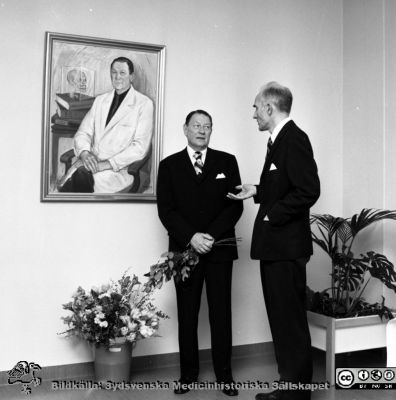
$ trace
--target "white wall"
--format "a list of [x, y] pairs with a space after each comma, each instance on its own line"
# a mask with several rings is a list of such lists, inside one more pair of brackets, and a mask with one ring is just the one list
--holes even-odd
[[[384, 208], [384, 103], [384, 69], [383, 0], [368, 1], [346, 0], [344, 4], [344, 38], [343, 59], [344, 63], [343, 118], [344, 179], [343, 196], [343, 217], [349, 217], [365, 208]], [[353, 249], [357, 254], [371, 250], [382, 252], [383, 240], [383, 228], [380, 223], [362, 232]], [[365, 296], [369, 301], [379, 301], [382, 290], [382, 285], [374, 279], [366, 289]], [[366, 26], [370, 29], [355, 29], [359, 26]]]
[[[373, 208], [396, 209], [396, 163], [394, 154], [396, 153], [396, 137], [395, 133], [396, 119], [394, 109], [396, 105], [396, 49], [396, 3], [391, 0], [344, 0], [344, 88], [343, 92], [344, 106], [343, 130], [344, 168], [343, 207], [345, 216], [350, 216], [364, 208]], [[384, 225], [378, 224], [363, 232], [357, 251], [373, 250], [386, 255], [392, 262], [396, 262], [396, 221], [387, 221]], [[385, 288], [375, 279], [369, 284], [366, 297], [371, 301], [381, 301], [380, 294], [386, 295], [386, 305], [396, 306], [396, 296]], [[357, 29], [357, 27], [367, 27], [364, 29]]]
[[[383, 180], [384, 122], [383, 118], [384, 78], [383, 13], [382, 0], [346, 0], [344, 8], [344, 48], [343, 52], [344, 66], [344, 90], [343, 94], [344, 110], [344, 205], [344, 211], [346, 215], [351, 215], [366, 207], [382, 208], [383, 202]], [[357, 26], [366, 26], [370, 29], [356, 29]]]
[[[322, 186], [322, 196], [313, 211], [342, 213], [343, 166], [342, 115], [342, 0], [216, 0], [69, 0], [1, 0], [0, 5], [1, 56], [0, 61], [2, 94], [0, 98], [2, 163], [1, 168], [2, 193], [0, 211], [0, 312], [2, 319], [0, 326], [0, 370], [9, 370], [20, 358], [34, 361], [44, 366], [83, 362], [91, 359], [90, 351], [83, 343], [62, 339], [55, 334], [65, 329], [59, 317], [64, 314], [61, 308], [79, 284], [86, 288], [120, 276], [128, 266], [140, 277], [167, 247], [167, 236], [157, 217], [156, 204], [40, 203], [40, 181], [44, 52], [45, 31], [167, 45], [163, 155], [167, 156], [186, 145], [181, 126], [187, 112], [197, 107], [207, 109], [214, 117], [213, 147], [236, 154], [244, 182], [257, 182], [263, 165], [267, 136], [259, 133], [251, 114], [254, 97], [261, 84], [274, 79], [291, 87], [295, 97], [293, 118], [310, 135], [318, 163]], [[237, 228], [238, 234], [243, 237], [239, 261], [235, 263], [233, 281], [233, 332], [235, 345], [271, 341], [259, 280], [258, 263], [249, 259], [250, 238], [256, 206], [250, 201]], [[177, 319], [173, 284], [169, 283], [158, 294], [158, 305], [172, 317], [161, 326], [162, 337], [139, 342], [135, 351], [136, 355], [177, 352]], [[308, 269], [310, 283], [319, 287], [328, 274], [320, 268], [322, 255], [316, 253]], [[210, 344], [206, 305], [204, 301], [200, 327], [200, 348], [208, 348]]]
[[[396, 109], [396, 2], [389, 0], [385, 0], [384, 23], [384, 31], [385, 49], [384, 66], [385, 74], [384, 97], [384, 172], [384, 188], [384, 208], [392, 209], [396, 209], [396, 133], [396, 114], [394, 110]], [[385, 224], [384, 237], [384, 253], [396, 264], [396, 222], [390, 221]], [[396, 296], [385, 289], [385, 294], [387, 294], [387, 301], [389, 305], [396, 307]]]

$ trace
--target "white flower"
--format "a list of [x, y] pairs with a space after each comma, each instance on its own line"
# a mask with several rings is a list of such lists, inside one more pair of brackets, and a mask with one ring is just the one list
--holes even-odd
[[154, 334], [154, 330], [150, 327], [146, 325], [142, 325], [139, 330], [141, 335], [146, 338], [152, 336]]
[[127, 340], [133, 342], [136, 338], [136, 333], [132, 332], [134, 333], [130, 333], [127, 337]]
[[119, 283], [117, 282], [113, 282], [111, 289], [111, 291], [115, 292], [116, 293], [121, 293], [121, 287]]
[[105, 329], [108, 325], [108, 322], [106, 321], [101, 321], [99, 324], [100, 327], [105, 327]]
[[124, 336], [126, 336], [128, 333], [128, 328], [126, 327], [122, 327], [120, 331], [121, 331], [121, 335]]
[[101, 291], [103, 292], [107, 292], [110, 288], [110, 285], [108, 284], [103, 284], [101, 287]]
[[131, 318], [134, 319], [138, 319], [141, 315], [141, 311], [140, 313], [139, 309], [135, 308], [131, 311]]
[[135, 331], [137, 326], [137, 324], [132, 322], [130, 322], [129, 321], [128, 326], [129, 331]]
[[158, 320], [157, 319], [153, 319], [151, 322], [151, 326], [154, 327], [158, 326]]
[[142, 317], [144, 317], [148, 319], [152, 319], [150, 318], [154, 317], [155, 313], [152, 311], [147, 309], [143, 309], [141, 313]]
[[[98, 312], [100, 313], [97, 313], [95, 318], [94, 321], [97, 324], [101, 326], [103, 326], [102, 324], [102, 320], [105, 318], [105, 314], [101, 313], [103, 312]], [[106, 323], [106, 328], [107, 326], [107, 321]]]
[[125, 324], [131, 323], [130, 322], [130, 317], [128, 316], [121, 316], [119, 317], [121, 321]]

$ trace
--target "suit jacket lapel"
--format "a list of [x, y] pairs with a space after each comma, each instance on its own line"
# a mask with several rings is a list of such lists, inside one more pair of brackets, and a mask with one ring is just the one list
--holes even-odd
[[199, 178], [201, 182], [205, 180], [212, 169], [214, 167], [216, 159], [215, 160], [214, 152], [209, 148], [208, 147], [205, 162], [203, 168], [203, 172], [201, 177], [199, 177]]
[[191, 161], [190, 157], [188, 153], [187, 148], [186, 147], [182, 152], [181, 157], [181, 161], [182, 165], [181, 166], [188, 176], [188, 179], [193, 179], [197, 180], [198, 178], [197, 173], [196, 175], [195, 169]]
[[279, 146], [283, 139], [287, 133], [287, 132], [292, 125], [294, 121], [288, 121], [283, 127], [276, 138], [275, 142], [274, 142], [268, 155], [266, 158], [263, 170], [263, 172], [269, 169], [271, 161], [276, 150]]
[[[130, 108], [134, 106], [136, 98], [135, 94], [134, 89], [132, 86], [129, 91], [117, 110], [105, 128], [105, 132], [106, 131], [110, 130], [129, 112]], [[105, 122], [107, 118], [107, 117], [110, 107], [112, 99], [112, 96], [111, 99], [107, 112], [105, 116]]]
[[101, 132], [104, 132], [106, 128], [107, 129], [106, 125], [106, 121], [114, 95], [114, 90], [107, 94], [102, 103], [101, 108], [100, 124]]

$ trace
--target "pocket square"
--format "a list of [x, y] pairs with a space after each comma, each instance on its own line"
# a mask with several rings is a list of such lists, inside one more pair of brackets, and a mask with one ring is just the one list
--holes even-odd
[[275, 164], [272, 163], [270, 166], [270, 171], [275, 170], [277, 170], [277, 166], [276, 168]]
[[225, 177], [224, 173], [219, 173], [218, 175], [217, 173], [216, 179], [224, 179]]

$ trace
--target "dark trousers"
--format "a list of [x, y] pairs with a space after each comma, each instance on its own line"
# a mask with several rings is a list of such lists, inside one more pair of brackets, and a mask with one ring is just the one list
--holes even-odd
[[86, 193], [94, 193], [94, 180], [92, 172], [88, 170], [84, 167], [79, 167], [74, 173], [65, 183], [62, 188], [59, 189], [60, 192], [65, 192]]
[[[312, 377], [312, 357], [311, 342], [306, 313], [306, 264], [310, 258], [305, 257], [296, 260], [284, 261], [260, 261], [261, 278], [266, 308], [272, 335], [280, 380], [296, 383], [311, 383]], [[310, 399], [310, 392], [297, 392], [291, 391], [284, 394], [291, 399]]]
[[176, 285], [179, 331], [179, 343], [180, 359], [181, 379], [187, 381], [196, 381], [199, 373], [198, 340], [197, 330], [198, 326], [198, 316], [200, 307], [203, 284], [205, 280], [206, 287], [211, 335], [212, 359], [217, 382], [229, 382], [233, 381], [231, 369], [232, 330], [231, 321], [231, 295], [232, 261], [217, 263], [201, 260], [197, 265], [191, 276], [185, 281], [180, 281]]

